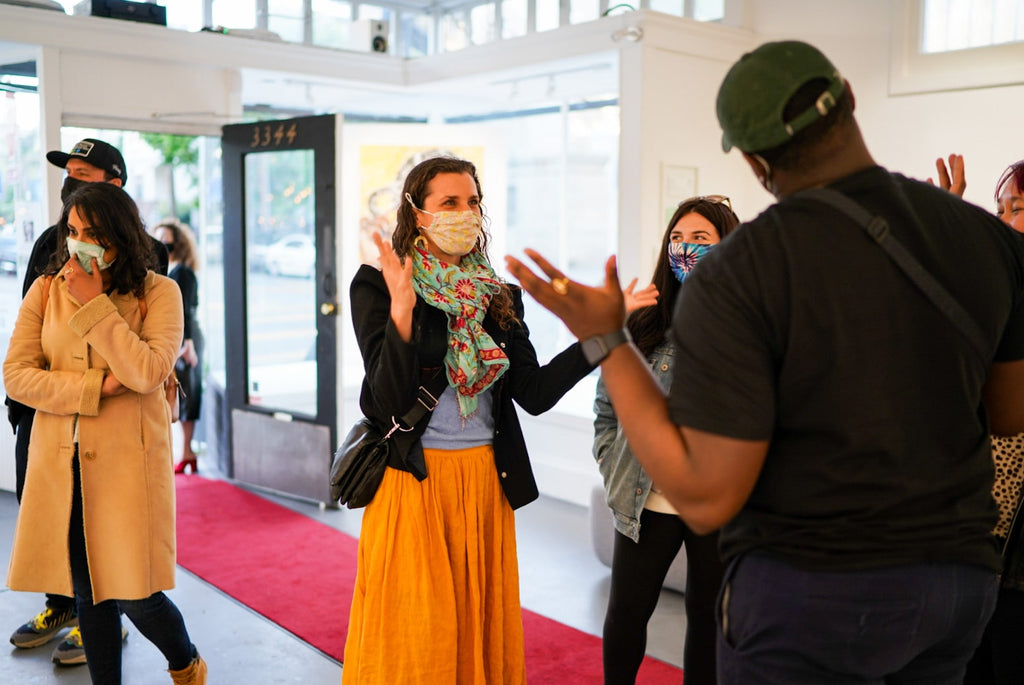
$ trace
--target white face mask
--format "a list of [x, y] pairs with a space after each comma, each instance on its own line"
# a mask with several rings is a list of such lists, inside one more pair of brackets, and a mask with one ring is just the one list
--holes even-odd
[[76, 240], [68, 236], [67, 243], [69, 254], [76, 257], [86, 272], [92, 274], [92, 259], [95, 258], [98, 268], [102, 271], [107, 269], [111, 266], [112, 262], [105, 261], [104, 254], [106, 250], [103, 246]]
[[420, 209], [413, 203], [410, 195], [406, 193], [406, 198], [414, 208], [432, 216], [433, 220], [430, 226], [420, 228], [440, 250], [447, 254], [461, 257], [472, 251], [479, 240], [482, 230], [482, 216], [477, 212], [472, 210], [462, 211], [445, 211], [434, 213]]

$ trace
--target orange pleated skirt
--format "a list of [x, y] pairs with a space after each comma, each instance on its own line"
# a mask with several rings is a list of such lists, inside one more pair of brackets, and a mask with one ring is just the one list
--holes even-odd
[[405, 472], [389, 468], [373, 501], [365, 509], [359, 543], [358, 564], [341, 680], [346, 685], [519, 685], [525, 682], [523, 631], [520, 607], [514, 515], [499, 485], [491, 445], [461, 450], [424, 450], [429, 476], [422, 482]]

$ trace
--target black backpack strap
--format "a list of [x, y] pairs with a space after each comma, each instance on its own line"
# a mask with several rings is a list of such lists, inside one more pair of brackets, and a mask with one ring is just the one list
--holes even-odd
[[859, 204], [836, 190], [828, 188], [815, 188], [799, 192], [793, 197], [805, 197], [827, 204], [854, 220], [888, 255], [906, 275], [957, 328], [972, 345], [986, 364], [990, 361], [989, 346], [986, 336], [971, 316], [938, 280], [893, 236], [885, 219], [871, 214]]

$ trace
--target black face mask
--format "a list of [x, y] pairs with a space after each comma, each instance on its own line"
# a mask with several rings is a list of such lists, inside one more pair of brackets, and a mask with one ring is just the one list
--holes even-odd
[[68, 176], [65, 178], [60, 195], [62, 203], [66, 202], [68, 198], [77, 190], [88, 183], [88, 182]]

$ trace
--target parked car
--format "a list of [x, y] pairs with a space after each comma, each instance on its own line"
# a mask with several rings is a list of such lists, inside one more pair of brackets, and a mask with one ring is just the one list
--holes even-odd
[[316, 253], [315, 246], [311, 237], [303, 234], [291, 234], [268, 246], [263, 256], [263, 260], [267, 271], [272, 275], [280, 275], [310, 278], [315, 275]]
[[12, 235], [0, 235], [0, 273], [7, 275], [15, 275], [17, 272], [18, 254], [16, 237]]

